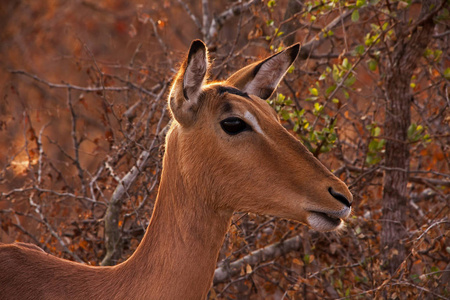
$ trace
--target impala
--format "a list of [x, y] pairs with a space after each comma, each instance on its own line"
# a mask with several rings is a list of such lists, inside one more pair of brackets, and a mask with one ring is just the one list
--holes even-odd
[[64, 260], [47, 254], [36, 246], [21, 243], [0, 246], [0, 299], [205, 299], [211, 285], [218, 255], [233, 213], [239, 211], [273, 215], [301, 222], [318, 231], [329, 231], [338, 229], [351, 212], [352, 196], [346, 185], [325, 167], [292, 135], [280, 123], [276, 114], [266, 102], [298, 55], [299, 48], [297, 44], [261, 61], [246, 66], [223, 82], [206, 83], [209, 66], [207, 48], [201, 40], [192, 41], [189, 52], [176, 77], [168, 99], [170, 109], [174, 119], [166, 138], [166, 147], [160, 185], [154, 210], [145, 236], [133, 255], [127, 261], [112, 267], [90, 266]]

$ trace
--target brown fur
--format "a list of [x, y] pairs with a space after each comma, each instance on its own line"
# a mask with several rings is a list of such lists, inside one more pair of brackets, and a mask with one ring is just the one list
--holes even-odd
[[[279, 55], [254, 64], [235, 73], [229, 81], [205, 85], [204, 81], [207, 68], [207, 49], [201, 41], [195, 41], [187, 58], [180, 70], [169, 97], [170, 108], [175, 119], [166, 139], [166, 145], [161, 182], [155, 207], [147, 232], [135, 253], [125, 262], [113, 267], [92, 267], [60, 259], [42, 252], [36, 247], [20, 244], [0, 245], [0, 299], [205, 299], [211, 284], [218, 254], [230, 221], [233, 211], [249, 211], [262, 214], [270, 214], [295, 220], [314, 226], [310, 221], [311, 210], [330, 212], [345, 210], [347, 216], [348, 211], [343, 203], [333, 198], [327, 190], [331, 187], [351, 201], [352, 197], [345, 184], [337, 178], [306, 150], [304, 146], [281, 126], [276, 115], [266, 102], [258, 97], [266, 97], [274, 91], [273, 81], [279, 82], [287, 69], [274, 71], [271, 83], [267, 86], [267, 75], [271, 70], [264, 62], [279, 60], [289, 68], [298, 53], [298, 46], [291, 47]], [[245, 120], [249, 113], [254, 116], [253, 125], [259, 126], [263, 133], [257, 132], [256, 128], [231, 137], [221, 129], [220, 122], [231, 115]], [[219, 85], [236, 87], [251, 95], [247, 98], [228, 92], [218, 94]], [[263, 64], [266, 68], [263, 78], [259, 79], [254, 68]], [[186, 72], [190, 72], [187, 88], [183, 83]], [[191, 59], [192, 54], [201, 59]]]

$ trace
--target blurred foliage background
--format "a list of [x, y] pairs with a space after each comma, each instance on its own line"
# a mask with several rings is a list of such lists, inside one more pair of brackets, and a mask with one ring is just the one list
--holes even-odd
[[[214, 1], [170, 0], [159, 1], [123, 0], [41, 0], [37, 1], [17, 0], [0, 2], [0, 228], [0, 242], [24, 241], [34, 243], [53, 255], [94, 265], [112, 265], [127, 259], [137, 247], [150, 218], [158, 187], [164, 138], [170, 117], [166, 109], [166, 97], [178, 65], [192, 40], [199, 37], [207, 43], [213, 63], [210, 80], [221, 80], [246, 64], [270, 55], [295, 42], [302, 43], [300, 56], [276, 93], [269, 102], [279, 114], [284, 126], [300, 139], [314, 155], [349, 185], [355, 198], [354, 214], [340, 233], [318, 233], [292, 221], [237, 212], [219, 255], [218, 270], [227, 270], [227, 276], [215, 278], [209, 297], [215, 299], [448, 299], [450, 295], [449, 187], [450, 145], [449, 47], [450, 31], [449, 0], [406, 1], [386, 0], [327, 1], [287, 0]], [[118, 214], [118, 222], [104, 225], [107, 212]], [[275, 250], [248, 261], [268, 249]], [[104, 242], [107, 236], [114, 244]]]

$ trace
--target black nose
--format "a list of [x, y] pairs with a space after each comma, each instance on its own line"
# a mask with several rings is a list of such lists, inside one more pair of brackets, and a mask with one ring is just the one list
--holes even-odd
[[348, 207], [351, 207], [351, 204], [347, 198], [343, 195], [335, 191], [330, 187], [328, 190], [331, 195], [336, 199]]

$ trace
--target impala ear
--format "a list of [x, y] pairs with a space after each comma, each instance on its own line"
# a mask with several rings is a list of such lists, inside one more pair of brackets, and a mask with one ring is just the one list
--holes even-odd
[[277, 86], [297, 57], [300, 49], [300, 44], [297, 43], [261, 61], [252, 64], [234, 73], [227, 81], [228, 84], [237, 88], [249, 94], [252, 94], [257, 96], [264, 100], [269, 98], [273, 93]]
[[208, 58], [207, 49], [204, 43], [199, 40], [194, 40], [191, 44], [187, 57], [180, 68], [172, 87], [169, 97], [169, 106], [175, 119], [183, 126], [189, 126], [195, 118], [195, 114], [199, 105], [199, 97], [204, 83], [208, 68]]

